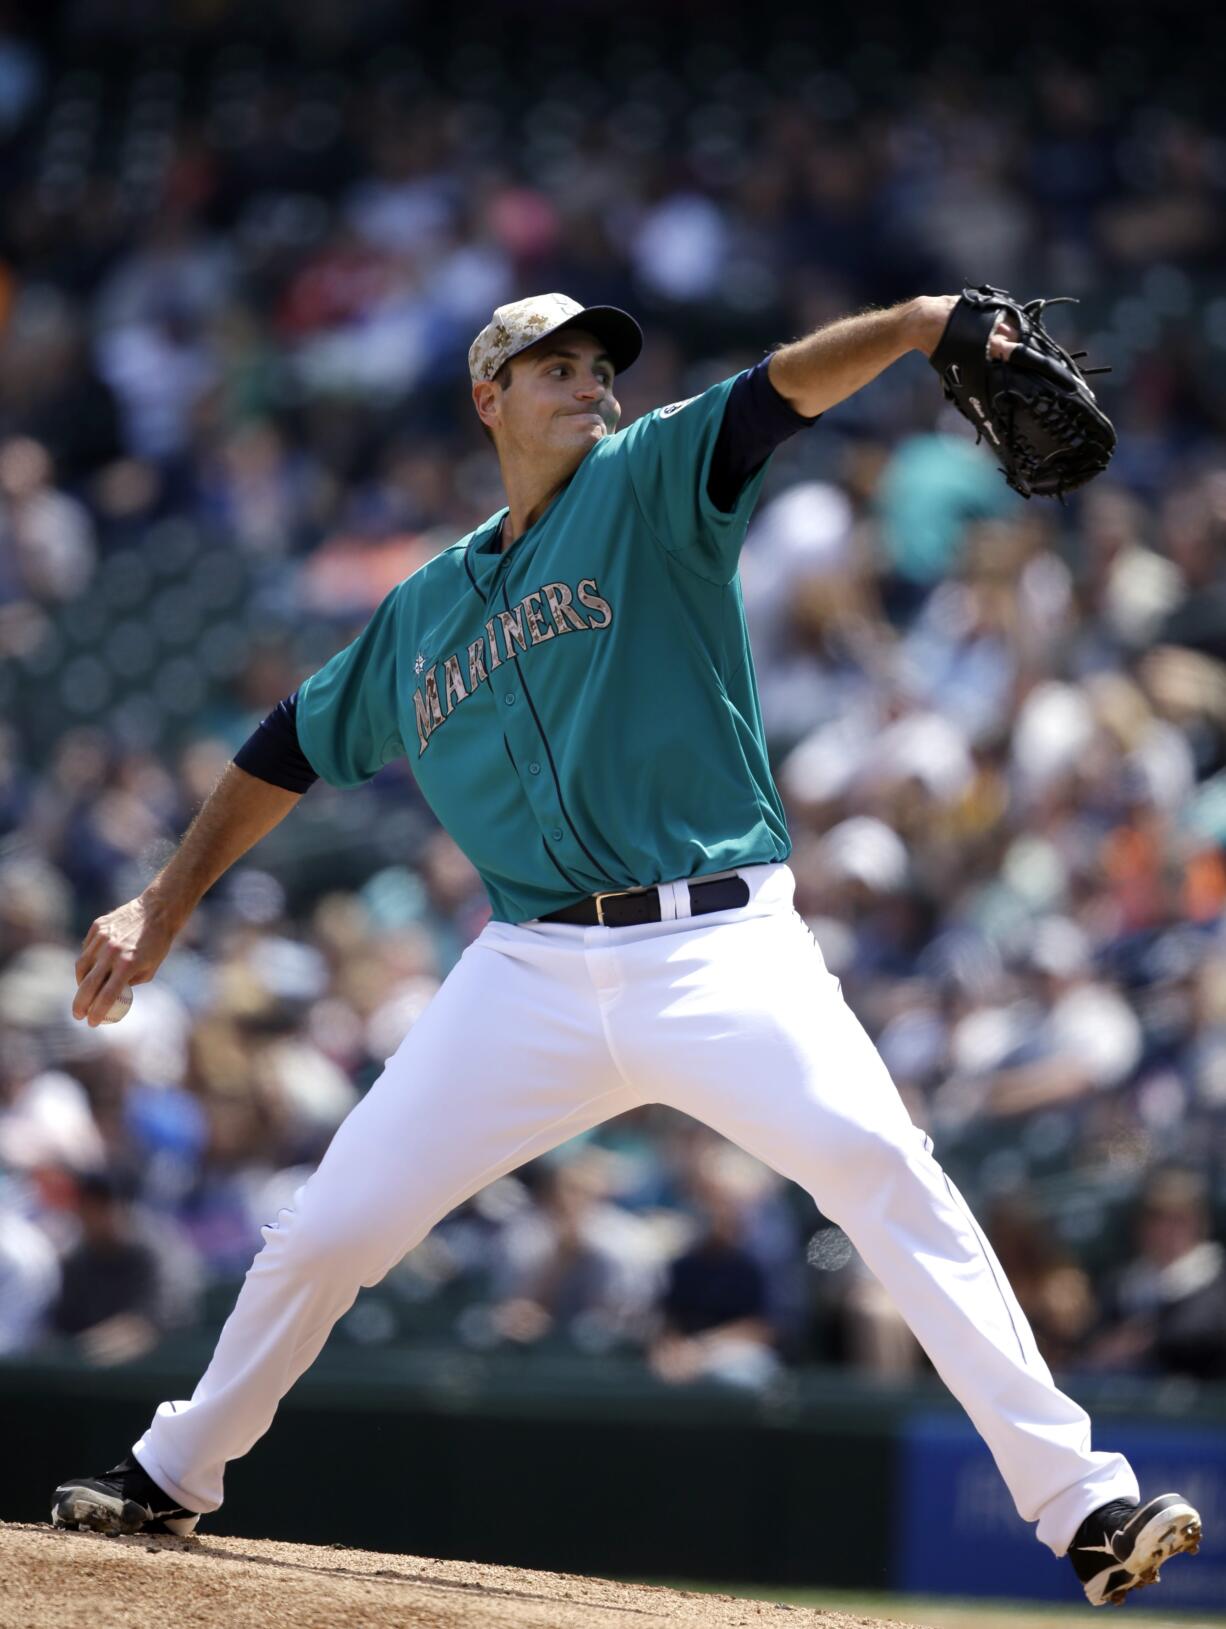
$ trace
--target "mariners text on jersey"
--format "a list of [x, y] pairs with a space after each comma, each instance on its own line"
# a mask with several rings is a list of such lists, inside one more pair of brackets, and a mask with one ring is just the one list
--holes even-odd
[[[448, 656], [443, 664], [442, 695], [437, 664], [431, 667], [412, 695], [420, 753], [425, 751], [433, 731], [444, 722], [453, 707], [478, 690], [503, 660], [514, 660], [520, 651], [570, 632], [606, 628], [613, 622], [610, 604], [599, 596], [593, 579], [582, 579], [574, 592], [565, 582], [546, 583], [537, 591], [525, 595], [512, 611], [500, 611], [486, 623], [483, 635], [471, 643], [463, 654], [467, 675], [466, 689], [460, 653]], [[589, 621], [576, 611], [575, 596], [581, 605], [596, 615]], [[414, 664], [415, 673], [425, 670], [425, 659], [419, 652]], [[542, 600], [549, 607], [547, 616], [542, 612]], [[501, 653], [497, 630], [501, 629]]]
[[394, 758], [408, 755], [425, 799], [480, 872], [498, 921], [526, 921], [592, 894], [786, 859], [790, 849], [782, 807], [770, 775], [736, 566], [764, 469], [750, 478], [727, 513], [710, 501], [706, 479], [731, 379], [689, 401], [655, 412], [596, 444], [551, 506], [509, 549], [497, 552], [503, 510], [396, 587], [357, 639], [303, 684], [296, 725], [302, 750], [321, 777], [338, 787], [358, 784]]

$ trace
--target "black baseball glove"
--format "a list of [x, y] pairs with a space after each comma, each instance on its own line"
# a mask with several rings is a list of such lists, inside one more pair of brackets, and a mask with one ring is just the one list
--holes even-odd
[[[986, 285], [964, 290], [930, 359], [943, 380], [945, 395], [995, 449], [1008, 484], [1027, 499], [1034, 495], [1057, 496], [1084, 484], [1105, 469], [1116, 446], [1115, 428], [1099, 407], [1085, 378], [1110, 369], [1082, 369], [1077, 365], [1084, 352], [1069, 354], [1048, 333], [1041, 318], [1046, 305], [1065, 301], [1036, 299], [1022, 305], [1006, 292]], [[1002, 316], [1012, 317], [1020, 339], [1007, 361], [990, 357], [989, 346], [995, 325]]]

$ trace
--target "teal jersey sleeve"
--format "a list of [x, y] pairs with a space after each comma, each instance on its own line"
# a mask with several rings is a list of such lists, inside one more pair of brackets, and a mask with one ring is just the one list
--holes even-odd
[[353, 787], [369, 779], [384, 765], [405, 753], [398, 713], [397, 651], [402, 584], [385, 598], [359, 636], [304, 682], [300, 689], [296, 718], [300, 747], [320, 777], [335, 787]]
[[743, 486], [732, 509], [726, 512], [714, 505], [707, 491], [711, 462], [735, 376], [716, 384], [697, 396], [644, 415], [623, 433], [623, 455], [629, 459], [631, 484], [644, 521], [660, 546], [702, 577], [719, 585], [729, 582], [735, 574], [747, 527], [765, 475], [765, 464]]

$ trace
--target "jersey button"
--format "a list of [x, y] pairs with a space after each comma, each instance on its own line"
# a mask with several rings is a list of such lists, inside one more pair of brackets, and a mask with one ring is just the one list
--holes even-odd
[[551, 837], [553, 841], [558, 842], [562, 841], [563, 837], [563, 832], [561, 828], [556, 827], [551, 830]]
[[516, 697], [514, 692], [508, 692], [504, 698], [505, 704], [509, 706], [514, 704]]
[[541, 772], [541, 766], [539, 762], [533, 761], [528, 764], [529, 772], [535, 776]]

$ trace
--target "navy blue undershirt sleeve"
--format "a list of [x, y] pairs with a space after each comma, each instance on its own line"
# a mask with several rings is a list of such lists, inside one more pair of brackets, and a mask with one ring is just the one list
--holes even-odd
[[246, 772], [269, 783], [296, 793], [305, 793], [318, 777], [302, 750], [298, 740], [296, 717], [298, 694], [297, 689], [269, 713], [234, 756], [234, 763]]
[[708, 477], [708, 494], [712, 503], [722, 512], [731, 512], [743, 487], [776, 448], [801, 429], [816, 423], [820, 415], [810, 418], [797, 413], [775, 387], [768, 375], [769, 357], [737, 378], [728, 394], [721, 426], [713, 452]]

